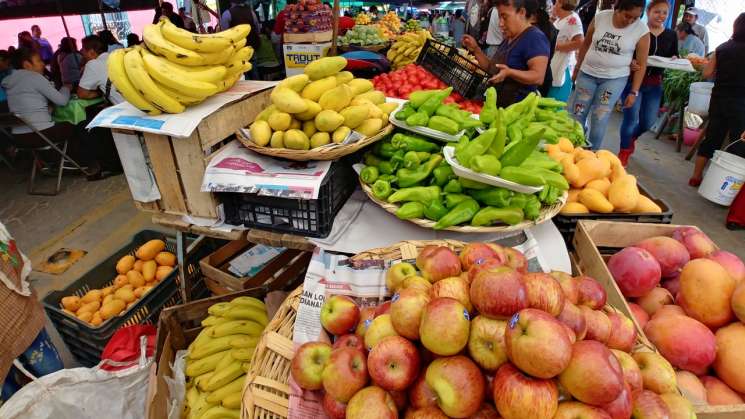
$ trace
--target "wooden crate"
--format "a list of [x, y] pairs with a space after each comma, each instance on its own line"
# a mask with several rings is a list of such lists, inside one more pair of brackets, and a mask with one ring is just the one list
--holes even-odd
[[142, 133], [150, 167], [154, 174], [161, 196], [160, 200], [147, 203], [135, 202], [136, 206], [143, 211], [217, 219], [219, 200], [211, 193], [201, 191], [202, 178], [210, 159], [226, 139], [233, 135], [238, 129], [249, 125], [262, 110], [270, 105], [271, 88], [264, 88], [242, 99], [227, 105], [205, 118], [188, 138], [178, 138], [148, 133]]
[[283, 33], [283, 43], [318, 43], [331, 41], [333, 37], [333, 31], [323, 31], [321, 32], [295, 33]]
[[[575, 251], [577, 268], [582, 272], [594, 278], [606, 287], [608, 298], [608, 303], [621, 310], [633, 321], [643, 341], [651, 345], [631, 313], [628, 305], [621, 293], [606, 265], [607, 259], [614, 253], [622, 248], [632, 245], [642, 240], [656, 236], [671, 236], [674, 230], [683, 226], [677, 225], [617, 222], [611, 221], [584, 220], [577, 223], [577, 229], [573, 240]], [[720, 406], [695, 406], [696, 414], [699, 419], [745, 419], [745, 404]]]

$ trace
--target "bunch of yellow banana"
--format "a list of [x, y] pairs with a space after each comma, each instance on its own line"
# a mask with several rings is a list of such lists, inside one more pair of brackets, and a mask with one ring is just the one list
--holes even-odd
[[242, 391], [246, 374], [251, 365], [252, 356], [261, 334], [268, 323], [266, 308], [262, 301], [252, 297], [243, 296], [224, 303], [216, 303], [208, 309], [209, 316], [202, 321], [203, 329], [189, 347], [186, 362], [187, 389], [182, 419], [207, 419], [240, 418]]
[[250, 61], [254, 50], [246, 44], [246, 37], [252, 28], [247, 23], [216, 34], [195, 34], [179, 28], [165, 18], [156, 24], [147, 25], [143, 31], [144, 45], [116, 50], [109, 54], [108, 73], [113, 84], [126, 100], [139, 109], [151, 115], [183, 112], [186, 106], [196, 104], [215, 94], [228, 89], [247, 71], [251, 69]]
[[427, 39], [432, 39], [431, 32], [424, 30], [419, 30], [415, 32], [407, 32], [399, 36], [392, 45], [387, 54], [387, 58], [391, 63], [394, 70], [402, 67], [415, 61], [419, 54]]

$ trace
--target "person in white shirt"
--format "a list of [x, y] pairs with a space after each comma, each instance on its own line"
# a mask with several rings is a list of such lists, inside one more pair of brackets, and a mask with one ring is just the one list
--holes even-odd
[[558, 32], [556, 40], [555, 51], [550, 63], [550, 70], [552, 74], [552, 85], [547, 95], [561, 101], [567, 101], [572, 89], [571, 73], [576, 63], [576, 52], [582, 45], [584, 40], [583, 29], [580, 17], [574, 11], [577, 5], [577, 0], [558, 0], [553, 7], [553, 13], [557, 19], [553, 24]]
[[504, 37], [499, 24], [499, 13], [497, 7], [495, 6], [491, 8], [491, 9], [486, 36], [486, 42], [487, 46], [485, 52], [488, 57], [492, 57], [496, 52], [499, 45], [503, 43]]
[[624, 103], [624, 108], [633, 107], [646, 71], [648, 51], [650, 40], [648, 27], [640, 20], [646, 4], [646, 0], [616, 0], [614, 9], [598, 12], [589, 26], [585, 40], [580, 50], [578, 63], [574, 71], [575, 89], [568, 104], [568, 112], [584, 126], [590, 117], [590, 133], [586, 136], [594, 150], [600, 150], [610, 116], [625, 87], [630, 74], [632, 58], [636, 60], [638, 70], [634, 72], [630, 91]]
[[77, 94], [81, 99], [90, 99], [98, 97], [103, 97], [113, 104], [122, 103], [124, 99], [109, 80], [108, 75], [107, 62], [109, 54], [107, 47], [101, 38], [96, 35], [91, 35], [83, 38], [81, 51], [86, 61], [81, 78], [78, 85]]

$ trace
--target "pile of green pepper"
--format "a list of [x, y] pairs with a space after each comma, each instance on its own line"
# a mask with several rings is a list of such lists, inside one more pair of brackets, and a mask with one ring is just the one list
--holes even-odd
[[[377, 143], [363, 157], [364, 167], [360, 173], [360, 179], [371, 187], [373, 195], [380, 200], [401, 205], [395, 214], [401, 219], [426, 218], [436, 222], [434, 229], [440, 230], [457, 225], [469, 223], [474, 226], [488, 226], [501, 223], [512, 225], [528, 220], [534, 220], [539, 216], [542, 205], [555, 203], [567, 188], [548, 186], [542, 192], [535, 194], [523, 194], [458, 177], [443, 158], [441, 145], [418, 136], [396, 131], [390, 138]], [[471, 145], [473, 165], [483, 165], [488, 171], [494, 165], [501, 165], [500, 160], [493, 161], [490, 153], [496, 151], [501, 154], [498, 145], [494, 147], [493, 140], [498, 134], [498, 128], [491, 128], [470, 141], [465, 137], [458, 146]], [[549, 171], [564, 179], [556, 170], [562, 168], [542, 153], [530, 150], [524, 160], [531, 163], [529, 171], [536, 172]], [[545, 176], [554, 184], [558, 181], [551, 176]], [[527, 166], [514, 167], [520, 169]]]
[[414, 127], [427, 127], [451, 135], [455, 134], [465, 129], [470, 129], [482, 126], [482, 121], [471, 118], [471, 113], [460, 109], [455, 105], [447, 105], [443, 104], [444, 99], [448, 97], [452, 91], [452, 87], [440, 90], [430, 90], [418, 91], [411, 93], [409, 100], [394, 116], [397, 120], [405, 121], [407, 125]]

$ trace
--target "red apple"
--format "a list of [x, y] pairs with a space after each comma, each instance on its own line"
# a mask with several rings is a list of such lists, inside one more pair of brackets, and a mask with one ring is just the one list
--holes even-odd
[[437, 395], [432, 390], [426, 382], [425, 375], [426, 370], [423, 370], [408, 390], [409, 401], [412, 406], [417, 409], [429, 407], [437, 407]]
[[428, 293], [432, 285], [429, 281], [425, 279], [420, 276], [411, 276], [404, 279], [400, 287], [399, 286], [399, 291], [403, 289], [414, 289], [422, 291]]
[[413, 276], [417, 274], [416, 268], [409, 263], [401, 262], [391, 266], [386, 273], [386, 287], [391, 293], [395, 293], [401, 285], [403, 281], [406, 277]]
[[478, 273], [484, 270], [505, 266], [506, 262], [506, 258], [505, 260], [494, 258], [484, 260], [482, 263], [472, 265], [470, 269], [467, 272], [467, 276], [469, 285], [472, 283]]
[[680, 290], [680, 279], [678, 273], [676, 276], [662, 280], [660, 284], [661, 286], [669, 291], [673, 297], [677, 296]]
[[599, 342], [590, 340], [576, 342], [573, 346], [572, 357], [568, 366], [559, 376], [559, 380], [562, 386], [576, 399], [592, 405], [601, 406], [615, 400], [620, 394], [623, 388], [623, 377], [621, 367], [618, 361], [606, 346]]
[[659, 310], [662, 306], [667, 305], [674, 304], [674, 299], [672, 294], [666, 289], [662, 287], [656, 287], [647, 294], [637, 299], [637, 303], [649, 316], [653, 316], [657, 310]]
[[621, 367], [624, 380], [630, 387], [632, 396], [635, 396], [643, 390], [643, 383], [641, 370], [632, 356], [628, 353], [620, 350], [612, 349], [612, 353], [617, 359]]
[[449, 419], [439, 408], [435, 407], [425, 407], [427, 408], [415, 409], [407, 409], [403, 419]]
[[643, 390], [634, 400], [632, 414], [632, 418], [637, 419], [670, 419], [670, 411], [665, 403], [658, 394], [648, 390]]
[[628, 305], [630, 309], [631, 313], [634, 317], [638, 325], [643, 329], [649, 320], [649, 316], [644, 309], [640, 306], [634, 303], [629, 302]]
[[576, 342], [577, 338], [576, 334], [572, 328], [563, 323], [561, 323], [562, 326], [567, 334], [567, 335], [569, 339], [572, 344]]
[[379, 305], [375, 308], [374, 317], [374, 318], [389, 313], [392, 302], [389, 300], [390, 301], [385, 301], [384, 303]]
[[480, 271], [471, 283], [470, 292], [471, 301], [480, 314], [497, 319], [507, 319], [520, 310], [527, 307], [527, 292], [522, 282], [520, 273], [508, 267], [498, 267]]
[[631, 319], [619, 312], [611, 311], [607, 315], [611, 322], [611, 332], [606, 344], [610, 349], [618, 349], [623, 351], [630, 352], [636, 342], [637, 334], [635, 327]]
[[454, 356], [435, 359], [426, 370], [425, 380], [437, 397], [438, 406], [447, 415], [454, 418], [466, 418], [477, 412], [480, 408], [484, 399], [485, 380], [483, 375], [476, 364], [465, 356]]
[[565, 298], [573, 304], [578, 304], [579, 300], [579, 285], [577, 281], [569, 274], [564, 272], [557, 271], [553, 271], [548, 274], [557, 280], [562, 288]]
[[399, 412], [405, 410], [408, 405], [408, 399], [406, 391], [388, 391], [397, 407]]
[[716, 246], [706, 234], [696, 228], [682, 227], [673, 232], [673, 238], [683, 244], [689, 252], [691, 259], [704, 258], [715, 252], [717, 250]]
[[612, 419], [608, 413], [601, 409], [576, 401], [566, 401], [559, 403], [556, 414], [553, 419]]
[[478, 412], [477, 412], [468, 419], [501, 419], [495, 408], [489, 404], [484, 402]]
[[474, 318], [471, 322], [470, 333], [468, 344], [468, 352], [472, 359], [483, 369], [489, 371], [494, 371], [501, 365], [507, 361], [507, 356], [505, 342], [504, 338], [507, 322], [503, 320], [492, 319], [479, 315]]
[[676, 375], [672, 365], [663, 357], [655, 352], [645, 352], [637, 352], [632, 355], [638, 366], [641, 372], [644, 389], [652, 391], [658, 394], [673, 392], [677, 392]]
[[346, 415], [346, 403], [341, 402], [337, 400], [332, 396], [328, 393], [324, 393], [322, 403], [323, 410], [327, 414], [330, 419], [344, 419]]
[[494, 247], [490, 246], [485, 243], [468, 243], [461, 251], [459, 258], [461, 262], [463, 271], [467, 271], [474, 265], [480, 264], [484, 261], [491, 258], [498, 259], [506, 259], [504, 253], [500, 250], [499, 254]]
[[578, 304], [586, 306], [596, 310], [602, 309], [606, 303], [607, 299], [607, 295], [603, 286], [594, 279], [588, 276], [581, 276], [576, 279], [578, 288], [579, 296]]
[[612, 325], [611, 321], [605, 313], [599, 310], [594, 310], [587, 306], [579, 306], [585, 317], [587, 325], [587, 332], [584, 339], [599, 341], [597, 342], [606, 343], [611, 333]]
[[676, 371], [676, 381], [681, 393], [686, 399], [690, 400], [693, 405], [707, 405], [707, 390], [699, 378], [694, 374], [688, 371], [678, 370], [680, 371]]
[[528, 273], [523, 275], [522, 280], [525, 287], [529, 307], [542, 310], [556, 317], [561, 313], [564, 303], [565, 296], [561, 286], [558, 281], [549, 275], [544, 273]]
[[584, 313], [579, 307], [566, 300], [562, 311], [557, 319], [564, 324], [573, 330], [577, 341], [582, 340], [585, 338], [587, 330], [587, 324]]
[[631, 417], [633, 401], [631, 388], [628, 383], [624, 383], [624, 387], [619, 396], [613, 401], [601, 407], [607, 412], [608, 412], [612, 419], [627, 419]]
[[323, 387], [325, 391], [337, 400], [343, 402], [348, 402], [355, 393], [364, 387], [368, 380], [368, 370], [365, 355], [362, 351], [352, 348], [341, 348], [333, 350], [323, 370], [322, 377]]
[[369, 326], [373, 320], [376, 307], [365, 307], [360, 310], [360, 319], [354, 332], [357, 336], [364, 337], [366, 331]]
[[686, 263], [690, 260], [690, 256], [685, 246], [673, 238], [665, 236], [658, 236], [643, 240], [634, 246], [644, 249], [649, 252], [660, 264], [662, 277], [671, 277], [678, 273]]
[[469, 293], [469, 285], [466, 281], [459, 277], [450, 277], [441, 280], [433, 284], [430, 290], [430, 298], [432, 299], [442, 297], [447, 297], [452, 298], [460, 302], [470, 313], [474, 310], [470, 300]]
[[291, 365], [291, 374], [295, 382], [302, 388], [308, 390], [318, 390], [322, 388], [322, 372], [332, 352], [332, 346], [324, 342], [308, 342], [301, 345], [295, 352]]
[[326, 299], [321, 308], [320, 320], [323, 327], [330, 333], [336, 335], [343, 335], [353, 330], [358, 323], [360, 318], [360, 310], [356, 303], [352, 298], [342, 295], [334, 295]]
[[696, 416], [692, 403], [684, 397], [678, 394], [670, 393], [659, 395], [670, 411], [670, 419], [684, 419], [695, 418]]
[[506, 419], [518, 418], [549, 419], [553, 418], [558, 406], [558, 390], [556, 384], [553, 380], [536, 378], [531, 377], [523, 373], [507, 362], [498, 369], [494, 379], [493, 388], [493, 398], [499, 414]]
[[408, 340], [400, 336], [388, 336], [380, 341], [370, 352], [368, 359], [368, 369], [373, 382], [378, 386], [388, 391], [398, 391], [406, 389], [416, 378], [419, 371], [419, 367], [420, 363], [419, 354], [415, 346]]
[[393, 296], [390, 312], [392, 325], [398, 334], [409, 339], [415, 340], [419, 339], [419, 327], [424, 309], [431, 299], [427, 293], [416, 289], [402, 289]]
[[450, 248], [443, 246], [439, 246], [429, 245], [424, 248], [417, 257], [416, 264], [421, 272], [423, 277], [432, 283], [436, 282], [442, 279], [460, 275], [461, 271], [461, 264], [459, 258]]
[[352, 398], [347, 405], [346, 414], [346, 419], [398, 419], [398, 410], [392, 397], [384, 390], [375, 386], [369, 386], [357, 392]]
[[333, 345], [333, 349], [344, 347], [349, 347], [360, 350], [366, 352], [363, 338], [355, 334], [348, 334], [340, 336], [336, 339]]
[[421, 342], [425, 348], [438, 355], [445, 356], [457, 354], [467, 345], [470, 331], [470, 321], [468, 312], [464, 306], [456, 300], [451, 298], [435, 298], [425, 307], [420, 326], [419, 333]]
[[366, 331], [364, 337], [364, 342], [367, 349], [369, 352], [379, 341], [388, 336], [393, 336], [397, 335], [392, 323], [390, 314], [384, 314], [373, 319]]
[[572, 356], [572, 345], [560, 322], [546, 312], [535, 309], [524, 309], [517, 313], [509, 322], [505, 334], [505, 343], [508, 357], [512, 363], [522, 371], [535, 377], [547, 379], [556, 376], [566, 368]]
[[654, 257], [646, 250], [632, 246], [623, 249], [612, 256], [608, 261], [607, 266], [614, 278], [624, 296], [629, 297], [640, 297], [645, 295], [659, 284], [661, 277], [661, 270], [660, 265]]

